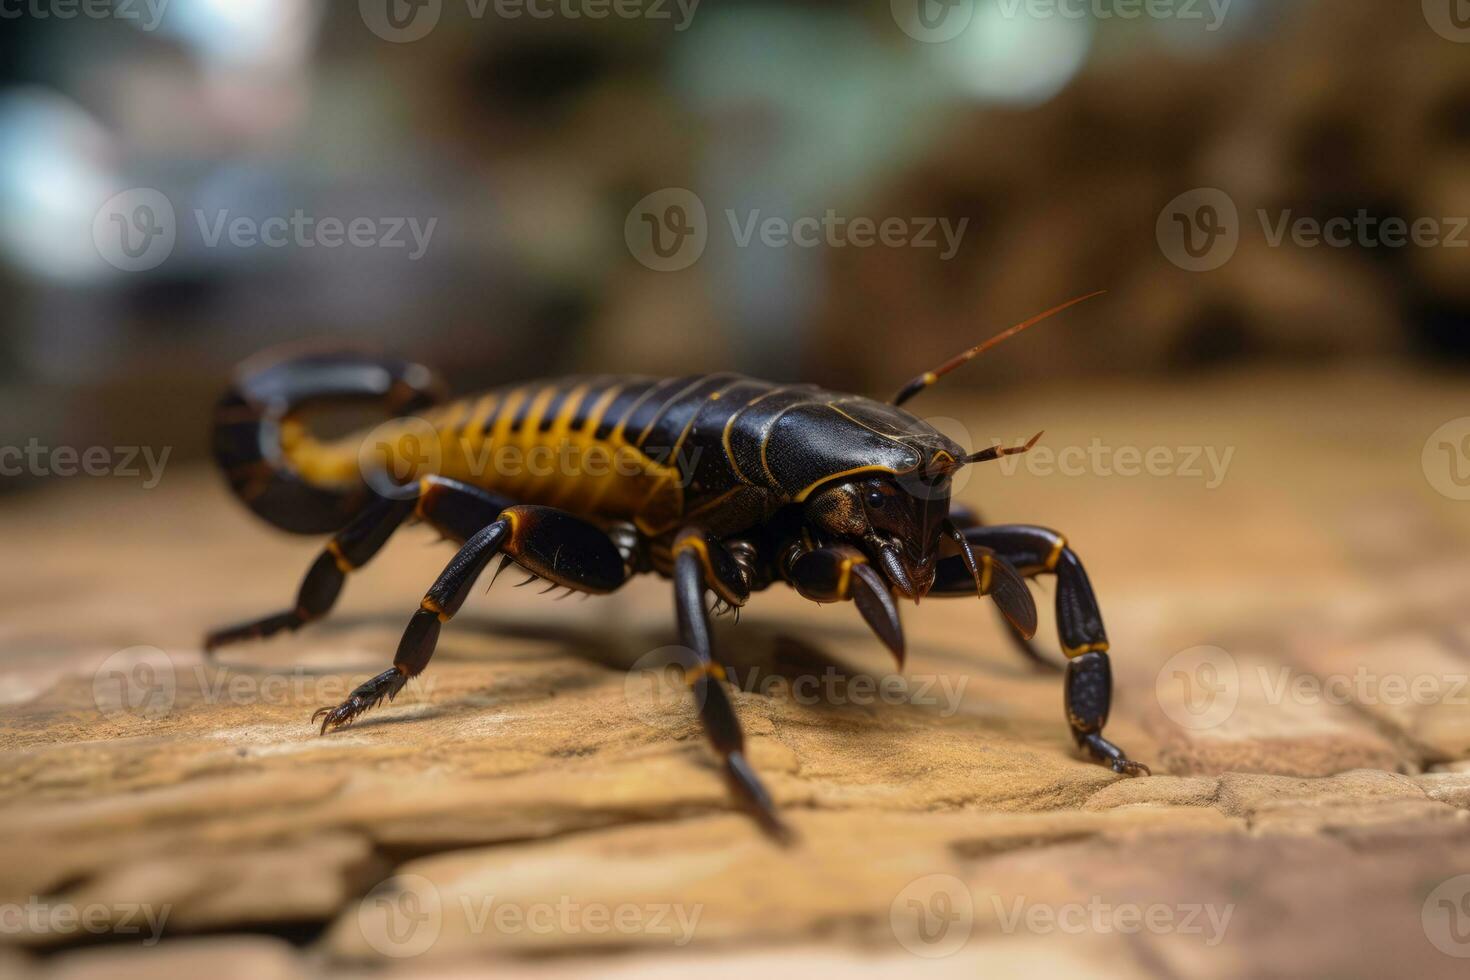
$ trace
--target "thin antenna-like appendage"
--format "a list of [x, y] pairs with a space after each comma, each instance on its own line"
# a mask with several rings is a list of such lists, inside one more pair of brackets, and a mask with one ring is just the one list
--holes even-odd
[[898, 406], [932, 385], [942, 377], [983, 353], [1027, 329], [1075, 305], [1104, 294], [1107, 290], [1100, 290], [1066, 302], [1009, 328], [986, 341], [958, 355], [936, 369], [912, 379], [891, 399], [891, 404]]
[[961, 461], [961, 465], [973, 463], [992, 461], [1003, 457], [1027, 452], [1033, 448], [1042, 436], [1044, 432], [1039, 432], [1021, 447], [1007, 447], [995, 446], [969, 455]]

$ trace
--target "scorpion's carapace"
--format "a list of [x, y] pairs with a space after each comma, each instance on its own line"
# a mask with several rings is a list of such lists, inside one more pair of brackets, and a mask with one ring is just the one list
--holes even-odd
[[[291, 609], [209, 635], [207, 648], [298, 627], [329, 612], [349, 572], [370, 560], [400, 524], [425, 521], [461, 547], [411, 617], [391, 668], [358, 687], [343, 704], [318, 711], [323, 733], [394, 695], [429, 663], [442, 625], [459, 610], [477, 577], [498, 557], [558, 586], [587, 593], [609, 593], [635, 574], [653, 572], [673, 580], [680, 630], [702, 721], [734, 793], [772, 836], [788, 834], [745, 755], [743, 737], [711, 643], [705, 595], [713, 592], [717, 609], [744, 606], [751, 593], [784, 582], [818, 603], [850, 601], [902, 665], [904, 645], [896, 598], [989, 595], [1024, 644], [1036, 628], [1036, 610], [1024, 577], [1056, 575], [1058, 629], [1069, 660], [1065, 690], [1068, 721], [1079, 746], [1120, 773], [1147, 772], [1102, 736], [1112, 694], [1107, 639], [1095, 597], [1078, 558], [1057, 533], [1032, 526], [983, 526], [950, 505], [950, 479], [959, 467], [1030, 447], [968, 452], [917, 417], [894, 405], [805, 385], [773, 384], [729, 373], [664, 379], [606, 376], [536, 382], [444, 404], [432, 372], [415, 364], [364, 356], [315, 354], [248, 371], [221, 400], [216, 417], [214, 450], [231, 486], [255, 513], [289, 532], [334, 534], [309, 571]], [[395, 418], [366, 435], [322, 442], [305, 425], [311, 408], [342, 401], [377, 402]]]

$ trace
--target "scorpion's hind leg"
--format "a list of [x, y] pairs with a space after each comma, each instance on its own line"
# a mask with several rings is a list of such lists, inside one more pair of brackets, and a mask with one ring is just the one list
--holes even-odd
[[[355, 717], [386, 699], [391, 700], [410, 678], [422, 672], [433, 655], [442, 626], [460, 609], [480, 574], [497, 554], [505, 555], [527, 571], [553, 583], [587, 593], [606, 593], [618, 588], [626, 578], [623, 557], [604, 531], [564, 511], [539, 506], [519, 505], [506, 508], [465, 539], [464, 544], [425, 595], [402, 636], [392, 667], [359, 686], [340, 706], [319, 709], [312, 718], [321, 720], [321, 732], [350, 723]], [[463, 507], [463, 499], [448, 494], [440, 499], [439, 508]], [[456, 519], [466, 519], [469, 511], [462, 509]]]
[[675, 539], [673, 576], [680, 637], [695, 659], [686, 674], [698, 707], [701, 722], [724, 767], [726, 780], [742, 805], [754, 816], [764, 832], [781, 844], [791, 843], [793, 835], [777, 815], [769, 795], [746, 759], [743, 734], [724, 683], [724, 669], [713, 659], [709, 620], [704, 600], [706, 588], [735, 607], [746, 603], [750, 587], [745, 575], [723, 544], [713, 537], [693, 528], [681, 531]]
[[251, 639], [265, 638], [285, 630], [293, 631], [327, 614], [339, 596], [347, 575], [373, 558], [401, 525], [411, 518], [429, 521], [446, 536], [461, 542], [494, 519], [512, 501], [456, 481], [430, 476], [414, 487], [404, 488], [404, 496], [392, 498], [374, 495], [354, 519], [331, 539], [306, 574], [293, 608], [211, 632], [204, 639], [204, 649], [211, 653], [223, 646]]
[[[964, 535], [973, 547], [992, 549], [1027, 577], [1050, 573], [1057, 577], [1056, 615], [1058, 632], [1068, 661], [1065, 684], [1065, 701], [1069, 724], [1076, 742], [1094, 757], [1118, 772], [1130, 775], [1149, 774], [1149, 767], [1134, 761], [1101, 734], [1110, 710], [1112, 683], [1108, 641], [1098, 603], [1082, 563], [1058, 532], [1025, 524], [965, 529]], [[956, 558], [941, 561], [940, 579], [956, 579]]]

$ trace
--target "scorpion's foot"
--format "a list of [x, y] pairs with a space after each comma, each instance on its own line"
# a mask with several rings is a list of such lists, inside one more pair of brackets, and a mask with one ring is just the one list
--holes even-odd
[[1079, 736], [1079, 740], [1088, 750], [1094, 759], [1108, 765], [1114, 772], [1128, 776], [1151, 775], [1151, 770], [1147, 765], [1129, 759], [1121, 749], [1098, 734], [1094, 733]]
[[328, 730], [342, 727], [349, 724], [360, 714], [378, 705], [385, 697], [391, 702], [407, 681], [407, 676], [395, 666], [357, 687], [343, 703], [333, 708], [319, 708], [312, 716], [313, 723], [321, 718], [320, 734], [325, 734]]
[[726, 778], [738, 801], [755, 819], [763, 831], [774, 841], [783, 846], [790, 846], [796, 842], [796, 835], [779, 817], [767, 791], [756, 776], [741, 751], [731, 751], [725, 759]]

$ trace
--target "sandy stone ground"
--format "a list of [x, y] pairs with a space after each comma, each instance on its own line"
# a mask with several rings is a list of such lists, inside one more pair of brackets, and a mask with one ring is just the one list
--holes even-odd
[[[318, 544], [258, 527], [205, 468], [171, 467], [153, 490], [125, 477], [56, 479], [0, 509], [0, 702], [0, 975], [43, 978], [394, 976], [716, 976], [856, 974], [1183, 976], [1462, 976], [1470, 964], [1470, 509], [1452, 421], [1470, 411], [1463, 382], [1357, 374], [1202, 381], [1166, 388], [1049, 389], [924, 407], [967, 424], [976, 443], [1046, 431], [1053, 459], [975, 471], [960, 495], [994, 521], [1033, 521], [1064, 529], [1088, 565], [1112, 635], [1117, 692], [1109, 734], [1156, 775], [1126, 780], [1075, 755], [1062, 716], [1060, 675], [1034, 669], [1007, 647], [987, 602], [937, 599], [904, 610], [910, 655], [902, 678], [850, 606], [819, 607], [773, 589], [717, 628], [756, 765], [801, 840], [783, 851], [732, 810], [684, 694], [651, 666], [674, 637], [668, 584], [649, 578], [608, 599], [551, 601], [505, 577], [448, 626], [432, 666], [396, 701], [323, 738], [308, 717], [387, 665], [406, 618], [451, 552], [422, 528], [404, 531], [349, 586], [331, 622], [206, 662], [198, 645], [203, 630], [286, 604]], [[1050, 583], [1040, 584], [1044, 649], [1055, 650]]]

